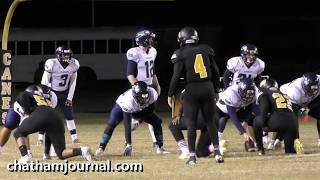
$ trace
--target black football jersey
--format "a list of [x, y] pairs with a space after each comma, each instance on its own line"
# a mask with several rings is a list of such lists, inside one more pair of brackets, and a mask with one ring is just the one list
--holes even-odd
[[24, 91], [18, 94], [16, 101], [21, 105], [23, 109], [25, 114], [29, 114], [33, 112], [36, 107], [41, 106], [47, 106], [52, 107], [51, 99], [45, 98], [34, 93], [26, 92], [28, 91]]
[[[184, 65], [184, 69], [187, 83], [194, 82], [208, 81], [212, 80], [213, 73], [212, 71], [212, 67], [217, 68], [215, 62], [212, 62], [214, 58], [209, 58], [214, 56], [214, 52], [212, 48], [207, 45], [203, 44], [199, 44], [201, 45], [186, 46], [179, 49], [175, 51], [171, 58], [172, 63], [176, 63], [178, 61], [182, 61]], [[218, 72], [214, 72], [215, 74], [217, 73], [218, 75]]]
[[292, 108], [292, 104], [287, 95], [286, 95], [282, 93], [278, 90], [272, 90], [268, 89], [262, 91], [262, 95], [259, 96], [258, 101], [261, 103], [260, 101], [268, 101], [269, 107], [270, 108], [269, 110], [271, 114], [275, 112], [284, 113], [288, 112], [292, 113], [293, 112]]

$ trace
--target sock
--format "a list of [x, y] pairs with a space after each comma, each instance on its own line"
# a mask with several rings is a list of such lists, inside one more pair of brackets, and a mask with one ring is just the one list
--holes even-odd
[[208, 151], [211, 153], [215, 152], [214, 151], [214, 147], [211, 143], [208, 147]]
[[153, 143], [156, 143], [157, 142], [156, 138], [154, 134], [154, 129], [152, 125], [148, 124], [149, 131], [152, 139]]
[[218, 134], [219, 142], [222, 138], [223, 134], [223, 132], [219, 132], [218, 130]]
[[25, 145], [21, 145], [19, 148], [20, 152], [22, 157], [28, 154], [27, 150], [27, 146]]
[[189, 154], [191, 158], [193, 156], [194, 158], [196, 154], [195, 153], [195, 152], [190, 152]]
[[74, 148], [73, 151], [73, 155], [75, 156], [82, 155], [82, 153], [81, 148]]
[[219, 146], [214, 146], [213, 153], [214, 151], [214, 155], [222, 155], [220, 153]]
[[71, 135], [76, 134], [76, 128], [74, 120], [66, 120], [68, 130], [69, 130]]
[[100, 148], [104, 150], [105, 150], [106, 146], [108, 143], [110, 139], [110, 136], [107, 134], [103, 134], [101, 138], [101, 141], [99, 147]]
[[182, 153], [189, 153], [189, 150], [186, 142], [183, 138], [182, 140], [178, 141], [178, 145]]

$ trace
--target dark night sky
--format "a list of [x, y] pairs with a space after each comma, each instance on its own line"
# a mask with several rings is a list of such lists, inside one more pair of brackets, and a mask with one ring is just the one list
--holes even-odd
[[[108, 1], [95, 0], [94, 5], [94, 23], [92, 21], [92, 1], [86, 0], [32, 0], [34, 1], [21, 3], [18, 7], [12, 20], [11, 27], [24, 27], [28, 28], [43, 27], [90, 27], [94, 24], [96, 27], [103, 26], [146, 26], [152, 28], [182, 27], [186, 25], [191, 25], [197, 27], [200, 32], [209, 27], [213, 27], [218, 26], [222, 27], [221, 40], [220, 47], [217, 52], [217, 57], [220, 64], [224, 69], [226, 59], [232, 55], [238, 55], [240, 46], [243, 42], [250, 41], [255, 43], [258, 47], [260, 51], [261, 57], [268, 60], [267, 64], [273, 68], [278, 67], [277, 69], [285, 67], [289, 64], [307, 64], [296, 74], [299, 74], [306, 69], [314, 68], [311, 71], [319, 71], [320, 67], [318, 61], [318, 50], [320, 47], [320, 12], [318, 6], [305, 2], [285, 2], [267, 1], [263, 2], [253, 1], [209, 1], [188, 1], [184, 0], [171, 2], [128, 2]], [[12, 0], [1, 0], [0, 5], [0, 26], [2, 28], [6, 13]], [[162, 57], [169, 59], [173, 49], [162, 51], [167, 53]], [[277, 76], [281, 79], [283, 76], [278, 71]], [[174, 39], [171, 41], [175, 44], [175, 35], [173, 35]], [[166, 68], [167, 64], [159, 66]], [[292, 71], [288, 68], [283, 70]], [[205, 39], [202, 35], [200, 38]]]

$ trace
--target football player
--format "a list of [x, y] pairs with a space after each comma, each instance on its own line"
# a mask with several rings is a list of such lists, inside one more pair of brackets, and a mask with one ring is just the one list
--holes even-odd
[[262, 140], [263, 130], [267, 132], [269, 131], [282, 133], [285, 143], [285, 153], [292, 153], [303, 154], [303, 147], [300, 141], [296, 137], [298, 130], [298, 122], [297, 118], [293, 112], [291, 102], [288, 97], [279, 91], [278, 85], [276, 81], [272, 79], [265, 79], [260, 84], [260, 92], [258, 96], [258, 102], [260, 106], [261, 111], [261, 115], [257, 116], [254, 120], [254, 131], [259, 152], [260, 155], [264, 155], [265, 153]]
[[[144, 81], [148, 85], [156, 89], [157, 92], [160, 96], [161, 89], [157, 77], [155, 73], [155, 62], [157, 54], [157, 50], [154, 48], [155, 42], [155, 33], [149, 30], [142, 30], [137, 32], [135, 36], [135, 40], [137, 47], [131, 48], [127, 51], [127, 58], [128, 62], [127, 67], [127, 78], [132, 86], [136, 81]], [[156, 144], [156, 140], [153, 127], [149, 123], [148, 125], [149, 129], [152, 139], [154, 147]], [[131, 123], [125, 122], [125, 125]]]
[[[102, 156], [108, 143], [110, 140], [114, 130], [119, 123], [126, 118], [126, 121], [131, 122], [131, 115], [135, 119], [146, 122], [154, 127], [155, 131], [154, 131], [157, 142], [157, 154], [164, 154], [165, 152], [163, 148], [163, 134], [161, 125], [162, 121], [158, 115], [154, 112], [154, 108], [153, 104], [158, 98], [158, 94], [154, 88], [148, 86], [145, 82], [141, 81], [137, 81], [131, 88], [119, 96], [116, 101], [113, 108], [110, 113], [110, 115], [107, 126], [104, 131], [103, 135], [102, 135], [99, 147], [96, 151], [96, 156]], [[123, 154], [126, 156], [130, 156], [132, 152], [131, 136], [126, 138], [125, 150]], [[131, 135], [131, 128], [129, 128], [130, 132]]]
[[[11, 106], [8, 111], [8, 115], [6, 117], [3, 127], [0, 132], [0, 155], [2, 150], [2, 149], [9, 139], [11, 132], [18, 127], [21, 121], [21, 118], [26, 116], [26, 114], [23, 109], [21, 103], [24, 103], [19, 99], [17, 99]], [[54, 108], [57, 104], [57, 98], [54, 92], [50, 91], [48, 87], [40, 85], [42, 89], [46, 94], [50, 94], [50, 99], [52, 103], [52, 107]], [[28, 137], [25, 139], [28, 151], [28, 154], [31, 158], [32, 156]], [[34, 85], [32, 85], [24, 90], [31, 93], [33, 89], [35, 89]]]
[[[79, 61], [72, 57], [72, 49], [63, 47], [58, 47], [56, 50], [56, 58], [48, 59], [45, 63], [45, 70], [43, 74], [41, 83], [49, 87], [54, 91], [57, 96], [58, 100], [58, 105], [61, 109], [64, 114], [66, 121], [67, 127], [71, 135], [72, 143], [79, 143], [79, 141], [76, 130], [75, 122], [75, 118], [73, 110], [72, 101], [74, 94], [76, 86], [77, 76], [77, 72], [80, 66]], [[38, 141], [41, 145], [43, 142], [43, 134], [40, 133], [38, 137]]]
[[[240, 56], [230, 58], [227, 62], [227, 67], [225, 73], [224, 71], [223, 79], [224, 87], [226, 88], [235, 83], [239, 82], [241, 78], [252, 78], [255, 82], [256, 85], [260, 85], [259, 84], [261, 80], [261, 73], [264, 71], [265, 67], [265, 62], [258, 58], [259, 53], [256, 46], [252, 44], [246, 44], [241, 47], [240, 54]], [[228, 119], [226, 118], [220, 118], [219, 121], [219, 127], [218, 131], [219, 133], [219, 137], [222, 137], [224, 129], [226, 125]], [[258, 108], [254, 106], [254, 110], [258, 115], [259, 111]], [[252, 131], [252, 127], [248, 125], [248, 130]]]
[[214, 121], [216, 113], [213, 97], [215, 97], [219, 87], [219, 71], [214, 59], [214, 51], [210, 46], [203, 44], [198, 44], [199, 38], [197, 31], [191, 27], [184, 27], [179, 31], [177, 40], [180, 46], [180, 48], [174, 52], [171, 58], [174, 68], [169, 90], [168, 95], [168, 103], [171, 108], [172, 106], [172, 99], [177, 90], [178, 90], [177, 85], [180, 77], [186, 77], [186, 88], [183, 103], [183, 110], [188, 126], [188, 143], [190, 156], [186, 164], [191, 165], [196, 165], [196, 159], [195, 144], [196, 138], [196, 129], [197, 115], [200, 110], [203, 114], [205, 123], [209, 133], [211, 142], [213, 143], [215, 155], [215, 162], [220, 163], [225, 162], [219, 151], [219, 144], [217, 130]]
[[[280, 91], [288, 96], [291, 101], [293, 105], [293, 109], [297, 117], [300, 113], [301, 115], [301, 110], [308, 113], [305, 113], [310, 115], [316, 119], [316, 124], [318, 132], [318, 144], [320, 147], [320, 99], [319, 94], [320, 96], [320, 79], [319, 81], [320, 76], [312, 72], [306, 72], [308, 73], [304, 73], [302, 77], [296, 79], [289, 83], [285, 84], [280, 87]], [[299, 138], [299, 135], [297, 135], [297, 138]]]
[[[254, 141], [253, 133], [247, 131], [245, 127], [242, 127], [247, 124], [252, 126], [253, 122], [252, 121], [252, 114], [255, 102], [256, 102], [256, 95], [257, 89], [254, 83], [251, 78], [241, 78], [238, 84], [234, 84], [219, 94], [219, 99], [216, 105], [218, 110], [219, 118], [231, 118], [232, 122], [236, 127], [241, 135], [243, 135], [245, 142]], [[255, 146], [251, 147], [244, 147], [249, 151], [255, 151]]]
[[49, 152], [51, 144], [53, 145], [56, 153], [59, 159], [64, 159], [75, 156], [82, 155], [86, 160], [90, 161], [94, 159], [94, 158], [89, 147], [72, 148], [66, 148], [65, 144], [64, 127], [63, 122], [58, 113], [54, 111], [52, 107], [52, 103], [50, 99], [50, 90], [42, 85], [33, 85], [28, 87], [26, 91], [21, 92], [18, 96], [16, 100], [20, 105], [21, 111], [18, 107], [17, 111], [23, 113], [21, 119], [20, 125], [16, 129], [13, 135], [14, 135], [21, 154], [21, 157], [18, 162], [21, 163], [28, 163], [31, 159], [27, 152], [27, 148], [25, 140], [26, 137], [31, 134], [40, 131], [44, 131], [46, 135], [45, 138], [45, 142], [44, 159], [50, 159]]

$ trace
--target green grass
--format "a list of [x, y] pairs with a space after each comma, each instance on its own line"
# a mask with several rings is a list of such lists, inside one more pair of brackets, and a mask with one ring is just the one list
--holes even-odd
[[[4, 152], [0, 156], [0, 179], [60, 179], [64, 178], [73, 179], [100, 179], [104, 178], [117, 179], [219, 179], [291, 179], [319, 179], [320, 175], [320, 149], [317, 145], [317, 134], [314, 120], [300, 124], [300, 132], [301, 140], [305, 147], [306, 155], [285, 155], [283, 150], [272, 152], [268, 151], [266, 156], [259, 156], [255, 153], [244, 152], [243, 139], [238, 133], [232, 124], [228, 124], [225, 131], [224, 138], [229, 141], [229, 151], [225, 158], [225, 163], [221, 164], [216, 164], [212, 158], [200, 158], [197, 165], [193, 167], [185, 166], [185, 160], [178, 160], [179, 153], [177, 145], [168, 129], [169, 113], [162, 113], [163, 121], [164, 141], [166, 149], [172, 153], [168, 155], [157, 155], [153, 148], [147, 125], [143, 123], [133, 134], [133, 156], [129, 157], [125, 157], [121, 156], [124, 146], [124, 134], [123, 125], [121, 124], [115, 129], [114, 134], [106, 150], [106, 155], [99, 159], [98, 162], [104, 162], [111, 159], [112, 164], [127, 162], [138, 162], [143, 164], [144, 172], [132, 172], [128, 173], [120, 172], [71, 172], [65, 177], [62, 172], [57, 173], [21, 172], [10, 173], [6, 167], [8, 163], [20, 157], [19, 152], [12, 136], [4, 148]], [[106, 125], [107, 114], [82, 114], [76, 114], [77, 122], [77, 127], [81, 145], [89, 145], [94, 152], [99, 145], [100, 137]], [[36, 145], [36, 133], [30, 138], [34, 159], [42, 161], [42, 155], [43, 147]], [[66, 133], [67, 147], [76, 147], [80, 145], [72, 145], [70, 141], [70, 135]], [[86, 162], [80, 157], [75, 157], [68, 160], [71, 162]], [[64, 162], [54, 158], [54, 160], [45, 162]]]

